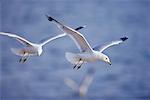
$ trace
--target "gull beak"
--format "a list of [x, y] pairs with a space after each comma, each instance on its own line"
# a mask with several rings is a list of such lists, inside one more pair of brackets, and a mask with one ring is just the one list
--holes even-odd
[[111, 65], [111, 61], [109, 61], [108, 64]]

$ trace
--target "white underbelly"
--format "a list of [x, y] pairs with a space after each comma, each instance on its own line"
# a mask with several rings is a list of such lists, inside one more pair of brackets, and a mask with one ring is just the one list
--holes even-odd
[[94, 54], [82, 53], [84, 54], [78, 54], [78, 55], [83, 61], [88, 62], [94, 62], [98, 60]]
[[37, 49], [29, 47], [27, 48], [25, 48], [24, 51], [30, 55], [37, 55], [38, 53]]

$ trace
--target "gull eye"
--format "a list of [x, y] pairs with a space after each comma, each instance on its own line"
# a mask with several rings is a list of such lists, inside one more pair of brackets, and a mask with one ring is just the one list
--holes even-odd
[[107, 61], [107, 58], [106, 59]]

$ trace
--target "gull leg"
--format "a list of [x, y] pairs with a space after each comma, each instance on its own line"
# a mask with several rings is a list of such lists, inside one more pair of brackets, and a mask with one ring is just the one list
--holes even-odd
[[77, 65], [74, 65], [73, 69], [75, 69]]
[[81, 68], [81, 66], [79, 66], [78, 65], [77, 70]]
[[23, 61], [23, 63], [26, 62], [29, 56], [28, 52], [27, 54], [26, 52], [24, 56], [25, 57]]
[[83, 59], [80, 58], [78, 62], [76, 62], [78, 63], [74, 65], [73, 69], [74, 69], [78, 66], [79, 62]]
[[23, 63], [24, 61], [24, 56], [22, 56], [19, 60], [20, 63]]
[[19, 63], [20, 63], [25, 59], [23, 59], [26, 52], [24, 50], [23, 52], [23, 56], [19, 59]]
[[[77, 67], [79, 66], [80, 62], [81, 61], [82, 61], [81, 57], [78, 62], [74, 67], [73, 69]], [[79, 68], [77, 68], [77, 69], [78, 69]]]
[[29, 56], [30, 55], [26, 56], [26, 59], [25, 57], [24, 62], [26, 62], [28, 60]]
[[26, 52], [22, 50], [23, 54], [23, 56], [19, 59], [19, 63], [21, 63], [23, 60], [24, 56]]
[[26, 62], [27, 58], [26, 57], [23, 61], [23, 63]]
[[24, 63], [25, 58], [23, 57], [19, 59], [20, 64], [21, 63]]
[[78, 66], [77, 70], [80, 69], [84, 62], [84, 61]]
[[23, 62], [22, 61], [22, 56], [19, 60], [19, 63]]
[[24, 61], [25, 63], [28, 57], [28, 53], [24, 51], [23, 50], [23, 55], [21, 59], [18, 61], [24, 63]]

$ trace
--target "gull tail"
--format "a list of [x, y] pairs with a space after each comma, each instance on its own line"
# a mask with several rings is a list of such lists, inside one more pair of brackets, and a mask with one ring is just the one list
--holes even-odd
[[78, 55], [74, 54], [75, 53], [66, 52], [65, 56], [68, 61], [73, 64], [77, 64], [79, 60], [80, 59]]
[[24, 54], [22, 49], [15, 48], [11, 48], [12, 53], [18, 56], [23, 56]]

